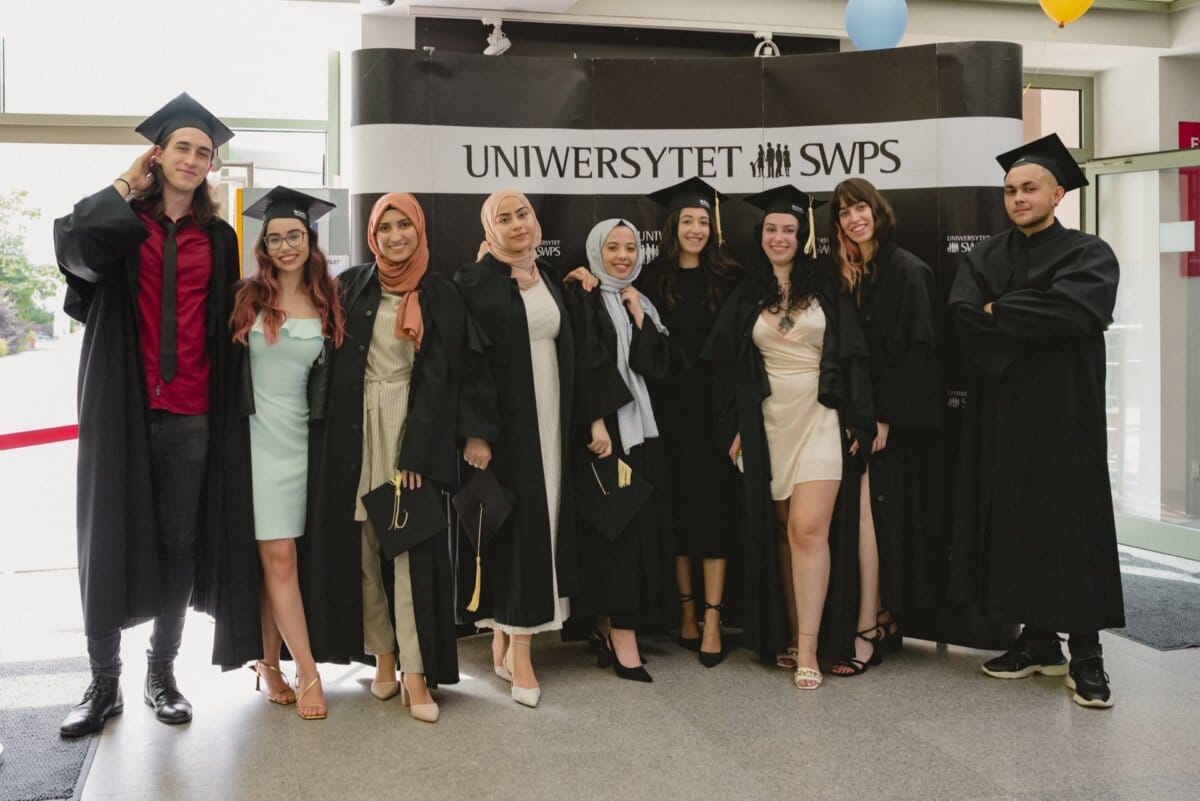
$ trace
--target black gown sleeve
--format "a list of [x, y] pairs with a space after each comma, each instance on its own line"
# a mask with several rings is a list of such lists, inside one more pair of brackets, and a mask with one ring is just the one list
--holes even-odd
[[575, 368], [575, 405], [574, 412], [578, 426], [586, 426], [615, 412], [633, 399], [616, 366], [616, 355], [610, 344], [610, 337], [615, 337], [608, 319], [598, 292], [587, 293], [577, 284], [568, 284], [562, 293], [569, 314], [576, 349]]
[[740, 287], [732, 292], [718, 311], [709, 335], [700, 353], [700, 358], [711, 363], [713, 368], [713, 393], [712, 400], [718, 441], [726, 445], [731, 444], [738, 431], [736, 396], [735, 391], [738, 353], [742, 333], [741, 312], [744, 290]]
[[869, 352], [852, 297], [839, 291], [836, 296], [837, 322], [837, 358], [843, 378], [845, 396], [842, 407], [842, 423], [851, 430], [851, 435], [858, 441], [860, 448], [869, 448], [876, 432], [875, 409], [870, 374]]
[[457, 434], [460, 439], [475, 437], [495, 444], [500, 438], [499, 412], [494, 379], [485, 357], [486, 337], [468, 313], [464, 315], [466, 342], [463, 362], [460, 368], [460, 378], [457, 421]]
[[1119, 275], [1118, 262], [1110, 247], [1100, 239], [1094, 239], [1080, 249], [1072, 261], [1057, 270], [1049, 288], [1045, 290], [1030, 288], [1004, 293], [992, 305], [995, 329], [1002, 336], [1020, 342], [1041, 343], [1079, 338], [1104, 329], [1111, 323]]
[[109, 186], [75, 204], [72, 213], [55, 220], [53, 230], [57, 263], [69, 286], [63, 309], [76, 320], [85, 321], [96, 286], [109, 275], [121, 269], [127, 256], [134, 251], [148, 235], [140, 220], [114, 187]]
[[658, 328], [650, 317], [645, 315], [642, 328], [633, 327], [629, 359], [631, 368], [650, 382], [669, 380], [683, 374], [688, 369], [688, 360], [681, 347], [668, 334]]
[[968, 360], [986, 375], [993, 377], [1001, 376], [1024, 353], [1025, 345], [1003, 335], [997, 330], [994, 317], [984, 312], [983, 307], [988, 300], [981, 282], [973, 251], [959, 268], [952, 286], [949, 299], [954, 326], [960, 348]]
[[891, 337], [891, 344], [895, 348], [882, 372], [880, 386], [873, 388], [877, 421], [909, 428], [937, 428], [940, 424], [940, 368], [932, 309], [933, 273], [922, 265], [920, 270], [904, 271], [904, 283], [898, 288], [896, 328]]

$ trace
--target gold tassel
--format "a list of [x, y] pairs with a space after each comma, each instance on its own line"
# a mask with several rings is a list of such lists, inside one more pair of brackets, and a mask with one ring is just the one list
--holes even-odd
[[808, 208], [808, 222], [809, 230], [808, 237], [803, 252], [813, 258], [816, 258], [816, 248], [815, 219], [812, 199], [810, 196]]
[[[395, 489], [393, 512], [389, 530], [396, 530], [404, 527], [398, 521], [401, 508], [401, 497], [402, 491], [401, 474], [397, 473], [392, 481]], [[407, 521], [407, 513], [406, 515], [405, 525]]]
[[719, 247], [723, 247], [725, 243], [722, 232], [720, 210], [720, 201], [718, 193], [714, 193], [715, 215], [715, 221]]
[[632, 470], [623, 460], [618, 459], [618, 488], [626, 488], [631, 484]]
[[466, 608], [468, 611], [473, 612], [477, 611], [480, 603], [481, 585], [481, 561], [482, 539], [482, 527], [484, 507], [481, 503], [480, 510], [480, 517], [478, 529], [478, 548], [475, 559], [476, 566], [475, 571], [475, 582], [473, 594]]

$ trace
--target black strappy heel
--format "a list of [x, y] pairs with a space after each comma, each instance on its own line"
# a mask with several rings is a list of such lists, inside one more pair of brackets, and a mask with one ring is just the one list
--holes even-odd
[[[701, 650], [697, 648], [701, 664], [708, 668], [714, 667], [722, 662], [725, 656], [723, 645], [721, 651], [714, 653]], [[723, 609], [723, 603], [716, 604], [712, 604], [705, 602], [704, 607], [705, 612], [710, 609], [716, 610], [718, 614], [717, 627], [720, 634], [721, 618], [721, 612]]]

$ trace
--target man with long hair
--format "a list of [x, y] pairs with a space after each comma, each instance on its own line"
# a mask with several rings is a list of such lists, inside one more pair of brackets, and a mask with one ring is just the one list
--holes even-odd
[[222, 441], [222, 405], [229, 393], [218, 385], [230, 340], [225, 334], [232, 285], [240, 278], [236, 234], [220, 217], [207, 180], [217, 149], [234, 134], [186, 92], [168, 103], [136, 129], [154, 144], [109, 186], [78, 202], [70, 214], [54, 222], [57, 261], [69, 285], [64, 310], [87, 326], [80, 359], [78, 398], [77, 540], [84, 627], [93, 679], [82, 700], [65, 718], [59, 730], [67, 738], [92, 733], [122, 711], [120, 643], [122, 629], [154, 619], [143, 698], [162, 723], [179, 724], [192, 719], [191, 705], [177, 688], [173, 670], [196, 572], [196, 533], [219, 482], [207, 482], [208, 453]]

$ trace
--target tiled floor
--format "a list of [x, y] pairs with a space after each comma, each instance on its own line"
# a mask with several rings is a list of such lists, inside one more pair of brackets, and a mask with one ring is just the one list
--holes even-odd
[[[441, 690], [442, 721], [433, 726], [412, 720], [396, 699], [382, 703], [368, 695], [369, 668], [325, 665], [330, 719], [308, 723], [253, 692], [250, 671], [223, 673], [207, 666], [212, 624], [194, 615], [179, 663], [180, 684], [196, 705], [196, 719], [185, 727], [164, 727], [139, 700], [147, 627], [128, 632], [125, 648], [127, 710], [104, 733], [83, 794], [84, 801], [198, 799], [594, 799], [952, 799], [956, 801], [1138, 799], [1170, 800], [1200, 798], [1200, 650], [1160, 652], [1110, 634], [1102, 637], [1118, 705], [1108, 712], [1075, 707], [1061, 679], [992, 680], [978, 672], [982, 653], [918, 642], [856, 680], [830, 679], [818, 693], [796, 692], [787, 673], [761, 665], [741, 651], [710, 671], [666, 640], [649, 640], [645, 647], [654, 684], [624, 682], [594, 667], [581, 644], [559, 644], [546, 635], [534, 644], [544, 700], [536, 711], [517, 706], [491, 671], [486, 637], [461, 642], [463, 682]], [[68, 615], [76, 604], [73, 574], [64, 572], [2, 577], [4, 602], [19, 596], [45, 598], [46, 615]], [[18, 627], [33, 659], [78, 652], [78, 633], [59, 625], [31, 640], [36, 625]], [[55, 677], [55, 695], [72, 701], [87, 680], [81, 675], [74, 682]]]

